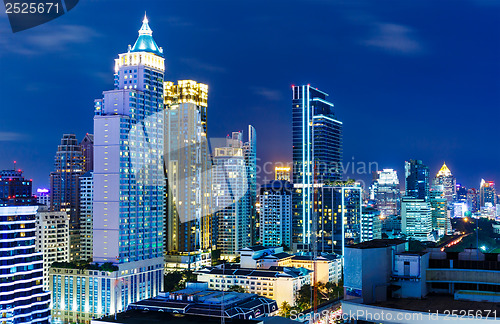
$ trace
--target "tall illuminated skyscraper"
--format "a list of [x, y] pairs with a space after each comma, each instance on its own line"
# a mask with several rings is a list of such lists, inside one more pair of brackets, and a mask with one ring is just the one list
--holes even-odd
[[495, 183], [492, 181], [486, 181], [482, 179], [480, 184], [479, 197], [479, 201], [480, 207], [484, 207], [488, 204], [491, 204], [491, 206], [495, 206], [496, 204], [496, 196]]
[[306, 245], [311, 243], [311, 227], [313, 215], [314, 184], [320, 184], [329, 183], [341, 179], [340, 165], [342, 161], [342, 122], [337, 120], [333, 110], [334, 104], [327, 100], [328, 94], [308, 85], [292, 86], [292, 112], [293, 160], [292, 181], [294, 186], [293, 203], [293, 217], [292, 221], [293, 233], [293, 242]]
[[406, 196], [411, 197], [428, 200], [429, 196], [429, 191], [430, 187], [429, 180], [429, 170], [427, 166], [423, 164], [421, 160], [411, 160], [405, 162], [405, 179], [406, 177], [405, 186]]
[[177, 84], [170, 82], [164, 82], [165, 94], [164, 98], [165, 108], [165, 126], [164, 155], [167, 186], [166, 222], [165, 227], [165, 247], [167, 267], [171, 264], [176, 264], [177, 268], [181, 267], [193, 269], [201, 265], [199, 261], [202, 257], [201, 252], [207, 252], [212, 247], [211, 172], [212, 162], [207, 139], [207, 111], [208, 85], [189, 80], [180, 80]]
[[67, 322], [86, 321], [104, 314], [112, 314], [125, 310], [130, 303], [156, 296], [163, 288], [163, 267], [164, 193], [165, 183], [163, 165], [164, 115], [163, 108], [163, 78], [165, 69], [162, 49], [158, 47], [153, 39], [151, 30], [145, 16], [137, 42], [115, 60], [115, 89], [103, 92], [104, 98], [95, 101], [94, 131], [93, 260], [102, 266], [96, 269], [72, 269], [52, 267], [49, 272], [52, 295], [52, 314]]
[[61, 143], [58, 147], [54, 161], [54, 170], [50, 175], [50, 199], [52, 211], [62, 211], [67, 212], [70, 218], [70, 260], [80, 260], [80, 217], [79, 194], [79, 177], [83, 174], [84, 164], [84, 156], [75, 134], [64, 134]]
[[401, 199], [398, 176], [396, 171], [392, 169], [384, 169], [381, 171], [377, 171], [373, 173], [373, 182], [370, 188], [370, 199], [374, 200], [376, 207], [380, 212], [380, 216], [385, 219], [390, 216], [399, 215], [400, 209], [400, 199]]
[[250, 230], [251, 234], [251, 245], [254, 245], [259, 238], [259, 234], [256, 227], [257, 219], [256, 202], [257, 204], [257, 175], [256, 171], [257, 167], [257, 160], [256, 156], [257, 144], [257, 137], [255, 128], [250, 124], [248, 127], [248, 141], [243, 144], [243, 150], [246, 166], [246, 172], [248, 187], [247, 195], [248, 203], [250, 208], [251, 228]]
[[456, 179], [452, 174], [449, 168], [444, 163], [434, 179], [434, 186], [443, 186], [443, 191], [445, 199], [446, 198], [448, 206], [451, 206], [457, 195], [456, 188]]

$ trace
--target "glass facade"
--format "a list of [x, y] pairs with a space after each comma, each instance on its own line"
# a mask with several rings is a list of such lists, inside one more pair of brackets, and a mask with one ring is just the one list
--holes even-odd
[[405, 191], [406, 189], [405, 196], [410, 197], [428, 200], [429, 198], [429, 192], [430, 188], [429, 183], [429, 170], [427, 166], [423, 164], [421, 160], [411, 160], [405, 162]]

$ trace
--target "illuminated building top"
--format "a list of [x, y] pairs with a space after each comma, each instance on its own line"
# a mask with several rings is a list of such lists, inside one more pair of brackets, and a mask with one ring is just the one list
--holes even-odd
[[447, 177], [452, 176], [452, 174], [448, 167], [447, 167], [445, 163], [443, 165], [437, 174], [437, 177]]

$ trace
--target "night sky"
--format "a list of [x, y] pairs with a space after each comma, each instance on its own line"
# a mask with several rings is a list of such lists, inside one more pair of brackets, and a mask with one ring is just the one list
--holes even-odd
[[[164, 49], [166, 61], [166, 80], [192, 79], [209, 84], [208, 131], [210, 137], [222, 137], [232, 131], [246, 130], [249, 123], [256, 127], [258, 138], [257, 156], [262, 162], [291, 161], [291, 85], [310, 84], [330, 94], [330, 100], [334, 102], [338, 119], [344, 123], [344, 162], [376, 162], [380, 168], [396, 168], [402, 180], [405, 159], [420, 159], [429, 166], [433, 177], [445, 160], [459, 183], [477, 188], [481, 179], [500, 181], [499, 121], [500, 115], [500, 1], [333, 1], [306, 0], [300, 1], [187, 0], [177, 1], [101, 1], [83, 0], [72, 10], [58, 19], [26, 31], [12, 34], [5, 13], [0, 13], [0, 92], [1, 98], [0, 137], [0, 169], [11, 169], [13, 159], [34, 182], [34, 187], [48, 186], [55, 153], [63, 133], [74, 133], [80, 139], [93, 131], [93, 102], [103, 91], [112, 89], [114, 59], [136, 40], [143, 16], [146, 10], [156, 43]], [[370, 175], [353, 175], [349, 172], [346, 176], [368, 180]]]

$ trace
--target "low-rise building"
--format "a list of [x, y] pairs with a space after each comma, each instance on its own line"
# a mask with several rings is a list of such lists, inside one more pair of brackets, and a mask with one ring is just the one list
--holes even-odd
[[261, 269], [243, 268], [238, 265], [220, 265], [216, 267], [209, 267], [196, 271], [198, 282], [207, 282], [210, 289], [227, 291], [231, 286], [238, 286], [243, 288], [246, 292], [255, 294], [275, 300], [280, 306], [284, 301], [291, 305], [295, 305], [296, 296], [303, 285], [311, 284], [311, 271], [304, 268], [282, 267], [277, 267], [273, 266], [268, 269]]

